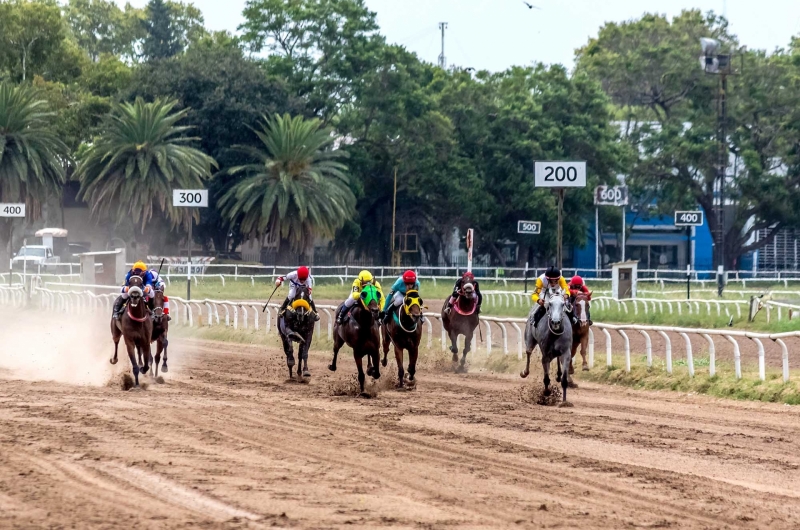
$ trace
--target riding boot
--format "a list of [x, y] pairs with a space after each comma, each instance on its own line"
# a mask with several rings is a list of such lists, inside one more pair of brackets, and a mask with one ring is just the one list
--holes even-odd
[[312, 298], [309, 301], [309, 305], [310, 305], [313, 312], [314, 318], [315, 321], [319, 321], [320, 317], [318, 313], [314, 302]]
[[539, 322], [546, 312], [544, 306], [540, 306], [534, 314], [534, 317], [533, 326], [535, 330], [538, 326]]
[[281, 316], [284, 312], [285, 310], [288, 306], [290, 302], [289, 298], [287, 297], [284, 301], [279, 309], [278, 315]]
[[587, 322], [589, 326], [593, 326], [593, 322], [591, 318], [590, 310], [588, 308], [587, 311]]
[[122, 312], [125, 301], [122, 297], [123, 296], [119, 296], [115, 301], [112, 313], [112, 318], [118, 321]]
[[391, 305], [389, 309], [387, 310], [385, 315], [383, 319], [383, 324], [388, 324], [391, 320], [393, 311], [395, 310], [395, 306]]
[[338, 315], [336, 321], [337, 325], [342, 325], [346, 317], [349, 313], [351, 309], [356, 305], [354, 304], [354, 305], [349, 307], [345, 305], [343, 306]]

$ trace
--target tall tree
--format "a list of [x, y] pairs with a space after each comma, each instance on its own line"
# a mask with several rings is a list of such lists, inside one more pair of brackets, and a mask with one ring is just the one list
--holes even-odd
[[147, 6], [147, 13], [143, 26], [147, 32], [142, 45], [142, 55], [146, 60], [163, 59], [171, 57], [181, 52], [182, 50], [173, 19], [173, 13], [168, 4], [163, 0], [150, 0]]
[[276, 74], [286, 78], [296, 94], [307, 101], [309, 115], [321, 117], [326, 122], [333, 118], [342, 106], [352, 102], [353, 90], [361, 76], [379, 66], [374, 55], [385, 41], [377, 32], [378, 28], [374, 13], [368, 10], [363, 0], [248, 0], [243, 13], [245, 21], [240, 27], [243, 42], [253, 52], [269, 51], [268, 68]]
[[251, 158], [252, 163], [229, 169], [231, 175], [240, 176], [222, 197], [219, 203], [225, 216], [231, 220], [240, 222], [242, 232], [258, 236], [271, 235], [279, 240], [279, 250], [291, 250], [303, 254], [309, 250], [317, 236], [333, 238], [338, 229], [354, 214], [355, 199], [349, 187], [349, 179], [346, 166], [338, 161], [346, 153], [331, 148], [336, 138], [315, 119], [306, 120], [299, 116], [292, 118], [287, 114], [266, 120], [261, 129], [254, 131], [261, 143], [261, 147], [239, 146], [240, 150]]
[[[65, 163], [68, 158], [68, 149], [52, 128], [53, 113], [49, 111], [46, 100], [34, 89], [28, 86], [15, 86], [9, 83], [0, 83], [0, 202], [27, 202], [31, 207], [31, 213], [35, 216], [39, 210], [37, 206], [52, 196], [60, 196], [62, 186], [65, 181]], [[7, 243], [10, 233], [10, 222], [2, 220], [2, 240]]]
[[214, 159], [190, 145], [197, 139], [184, 136], [189, 127], [177, 125], [188, 114], [188, 109], [172, 112], [177, 102], [158, 100], [148, 104], [139, 98], [133, 103], [118, 104], [105, 122], [101, 134], [86, 151], [79, 164], [76, 174], [81, 183], [81, 195], [90, 205], [94, 214], [100, 217], [109, 217], [119, 224], [128, 219], [141, 226], [142, 232], [155, 214], [166, 216], [174, 226], [188, 223], [190, 218], [197, 215], [172, 206], [172, 188], [188, 189], [202, 187], [217, 165]]
[[[578, 71], [586, 73], [601, 82], [618, 107], [617, 116], [621, 119], [623, 133], [635, 157], [625, 171], [630, 185], [643, 204], [655, 203], [662, 213], [671, 213], [675, 208], [703, 206], [711, 231], [725, 230], [725, 268], [732, 268], [743, 253], [757, 249], [770, 242], [780, 228], [800, 226], [796, 205], [800, 203], [796, 171], [787, 163], [796, 148], [792, 135], [793, 112], [800, 103], [800, 91], [785, 89], [796, 86], [798, 72], [789, 55], [781, 50], [770, 56], [762, 52], [744, 53], [744, 68], [740, 75], [729, 77], [727, 95], [729, 111], [725, 147], [732, 162], [727, 169], [725, 226], [721, 228], [713, 211], [720, 202], [716, 185], [718, 158], [717, 118], [718, 78], [704, 74], [698, 62], [701, 37], [714, 37], [722, 43], [721, 51], [738, 50], [737, 38], [729, 33], [725, 20], [711, 14], [704, 16], [698, 11], [685, 11], [671, 21], [660, 15], [646, 15], [639, 20], [603, 26], [598, 36], [577, 52]], [[769, 237], [755, 241], [755, 231], [770, 228]]]

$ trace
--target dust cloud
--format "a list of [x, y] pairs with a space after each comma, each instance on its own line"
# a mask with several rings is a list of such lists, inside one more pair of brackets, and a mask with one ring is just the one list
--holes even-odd
[[0, 313], [0, 379], [13, 379], [35, 381], [52, 381], [85, 386], [105, 386], [120, 371], [130, 366], [123, 342], [120, 346], [120, 363], [113, 367], [108, 361], [113, 355], [113, 345], [109, 328], [109, 319], [94, 314], [74, 315], [64, 315], [28, 310], [12, 311], [4, 308]]

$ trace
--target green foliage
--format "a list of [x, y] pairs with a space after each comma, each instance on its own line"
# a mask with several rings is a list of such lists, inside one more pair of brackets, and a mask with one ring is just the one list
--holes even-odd
[[106, 119], [99, 137], [87, 150], [79, 165], [76, 175], [81, 183], [81, 194], [90, 204], [94, 214], [101, 217], [110, 217], [120, 223], [124, 222], [127, 218], [140, 225], [143, 231], [155, 213], [163, 214], [175, 225], [188, 222], [191, 216], [185, 209], [172, 207], [172, 188], [189, 189], [202, 187], [216, 165], [214, 159], [188, 144], [196, 139], [183, 136], [189, 127], [176, 125], [185, 117], [188, 110], [173, 112], [176, 102], [159, 100], [149, 104], [138, 98], [134, 103], [124, 103], [115, 106], [111, 115]]
[[67, 147], [55, 133], [50, 124], [55, 114], [50, 112], [47, 103], [34, 88], [26, 86], [16, 86], [5, 82], [0, 84], [0, 202], [23, 202], [27, 201], [40, 202], [53, 195], [60, 195], [61, 186], [65, 181], [65, 171], [63, 162], [68, 156]]
[[328, 129], [321, 127], [317, 119], [306, 120], [299, 116], [292, 118], [287, 114], [266, 120], [261, 129], [254, 131], [261, 143], [260, 147], [238, 146], [239, 150], [254, 162], [228, 170], [231, 175], [241, 175], [219, 201], [225, 216], [231, 220], [240, 220], [242, 232], [260, 236], [269, 235], [278, 239], [282, 246], [288, 245], [292, 250], [302, 252], [308, 249], [316, 236], [333, 237], [336, 231], [354, 213], [355, 199], [348, 186], [349, 179], [346, 166], [337, 160], [346, 154], [331, 148], [335, 138]]
[[169, 6], [162, 0], [150, 0], [147, 7], [147, 17], [143, 24], [147, 34], [143, 41], [142, 52], [144, 58], [148, 60], [169, 58], [179, 53], [181, 48], [173, 23]]

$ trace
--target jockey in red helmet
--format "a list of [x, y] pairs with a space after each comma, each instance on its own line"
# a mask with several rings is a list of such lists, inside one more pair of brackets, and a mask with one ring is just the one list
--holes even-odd
[[[385, 314], [383, 319], [384, 323], [388, 323], [391, 317], [392, 310], [402, 305], [407, 291], [410, 290], [419, 290], [420, 286], [416, 273], [412, 270], [407, 270], [397, 279], [391, 287], [390, 294], [386, 298], [383, 310]], [[424, 321], [424, 317], [421, 319]]]
[[462, 287], [467, 283], [471, 283], [473, 286], [478, 298], [477, 307], [476, 311], [479, 315], [481, 313], [482, 295], [480, 291], [478, 282], [475, 278], [474, 274], [470, 271], [465, 271], [459, 279], [456, 280], [454, 287], [453, 292], [448, 300], [445, 312], [449, 313], [453, 305], [461, 292]]
[[276, 280], [276, 285], [279, 286], [283, 284], [283, 282], [288, 280], [290, 282], [288, 294], [281, 307], [278, 313], [282, 313], [291, 302], [295, 299], [297, 287], [303, 285], [307, 287], [309, 294], [309, 304], [314, 314], [314, 318], [318, 321], [320, 317], [317, 313], [315, 304], [311, 295], [313, 284], [313, 279], [310, 275], [309, 268], [305, 266], [301, 266], [297, 270], [290, 273], [285, 276], [278, 277]]

